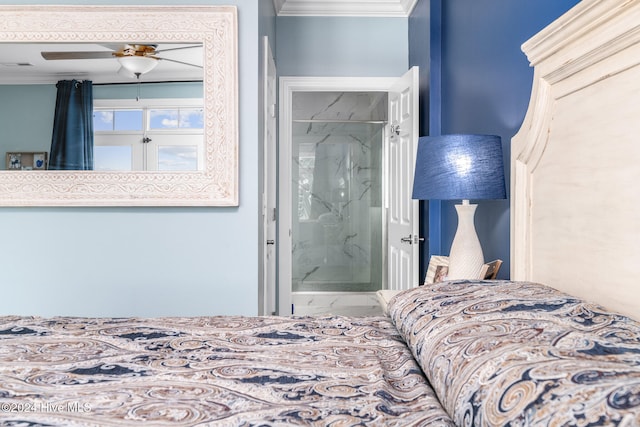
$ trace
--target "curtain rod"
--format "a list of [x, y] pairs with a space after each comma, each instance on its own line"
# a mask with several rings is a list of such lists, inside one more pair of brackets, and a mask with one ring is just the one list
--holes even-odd
[[298, 123], [336, 123], [343, 124], [341, 123], [368, 124], [386, 124], [388, 121], [380, 120], [350, 120], [316, 119], [295, 119], [291, 122]]

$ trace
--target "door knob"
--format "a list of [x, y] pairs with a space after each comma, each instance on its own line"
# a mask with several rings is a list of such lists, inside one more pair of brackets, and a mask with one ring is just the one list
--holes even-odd
[[425, 240], [423, 237], [418, 237], [416, 234], [415, 236], [409, 235], [410, 236], [401, 238], [401, 242], [412, 244], [414, 243], [417, 244]]
[[268, 245], [275, 245], [275, 240], [267, 240], [266, 243]]

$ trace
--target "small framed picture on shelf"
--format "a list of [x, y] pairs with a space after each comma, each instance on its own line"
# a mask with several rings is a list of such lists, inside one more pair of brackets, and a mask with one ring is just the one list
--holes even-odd
[[33, 169], [36, 170], [42, 170], [46, 168], [46, 158], [45, 153], [34, 153], [33, 156]]
[[443, 281], [447, 279], [449, 263], [449, 258], [446, 256], [440, 256], [434, 255], [431, 256], [424, 284], [431, 284]]
[[502, 263], [502, 260], [498, 259], [484, 264], [481, 269], [479, 278], [482, 280], [495, 280], [496, 277]]
[[8, 169], [17, 170], [23, 169], [22, 168], [22, 157], [21, 153], [9, 153], [8, 156]]

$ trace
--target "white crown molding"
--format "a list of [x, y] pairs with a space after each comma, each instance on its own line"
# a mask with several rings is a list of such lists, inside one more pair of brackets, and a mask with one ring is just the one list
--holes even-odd
[[347, 16], [370, 17], [408, 17], [413, 9], [418, 0], [274, 0], [274, 4], [277, 16]]

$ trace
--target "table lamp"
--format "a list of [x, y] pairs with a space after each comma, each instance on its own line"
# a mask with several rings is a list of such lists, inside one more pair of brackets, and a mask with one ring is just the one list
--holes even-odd
[[506, 199], [501, 137], [491, 135], [455, 134], [438, 136], [420, 137], [417, 154], [412, 198], [424, 200], [462, 200], [462, 204], [455, 205], [458, 216], [458, 225], [449, 256], [449, 270], [448, 279], [477, 279], [484, 261], [484, 257], [474, 224], [474, 218], [477, 205], [468, 203], [472, 199]]

